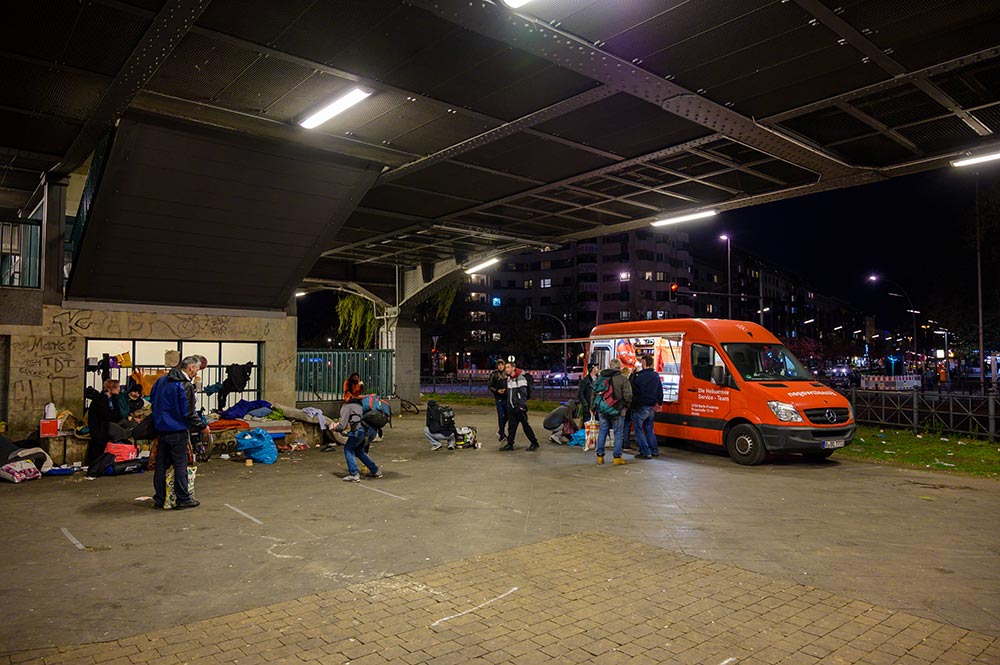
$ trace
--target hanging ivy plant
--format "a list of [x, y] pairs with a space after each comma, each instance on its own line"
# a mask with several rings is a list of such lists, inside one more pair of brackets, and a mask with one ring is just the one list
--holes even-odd
[[456, 274], [450, 277], [444, 278], [443, 283], [440, 288], [427, 298], [427, 303], [434, 318], [442, 323], [446, 323], [456, 296], [462, 283], [462, 274]]
[[354, 348], [371, 348], [378, 330], [379, 324], [376, 318], [376, 308], [371, 301], [352, 294], [345, 294], [340, 296], [336, 306], [336, 311], [338, 319], [338, 334], [342, 335], [350, 346]]

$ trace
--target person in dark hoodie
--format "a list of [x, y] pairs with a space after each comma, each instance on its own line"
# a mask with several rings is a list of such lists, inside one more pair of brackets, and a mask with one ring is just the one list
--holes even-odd
[[507, 443], [498, 450], [503, 451], [509, 451], [513, 450], [514, 439], [518, 425], [522, 426], [530, 444], [526, 451], [536, 451], [539, 447], [539, 443], [528, 421], [527, 410], [527, 402], [531, 395], [531, 377], [518, 368], [513, 360], [506, 364], [507, 382], [507, 389], [506, 389], [508, 414]]
[[171, 369], [169, 373], [156, 381], [150, 392], [154, 425], [159, 434], [159, 438], [153, 478], [154, 492], [154, 507], [163, 508], [166, 497], [166, 469], [168, 464], [173, 465], [175, 491], [177, 499], [176, 509], [194, 508], [201, 504], [189, 493], [187, 467], [188, 461], [189, 433], [201, 430], [206, 440], [210, 435], [210, 431], [196, 411], [195, 390], [192, 380], [201, 368], [201, 359], [196, 356], [188, 356], [183, 359], [178, 367]]
[[658, 406], [662, 404], [663, 398], [663, 391], [661, 378], [653, 368], [654, 359], [652, 355], [644, 354], [639, 358], [644, 368], [634, 375], [632, 380], [633, 388], [633, 423], [636, 441], [640, 451], [635, 457], [641, 459], [648, 459], [659, 455], [657, 440], [653, 428], [654, 417]]
[[489, 375], [488, 388], [494, 398], [498, 419], [498, 428], [497, 435], [499, 441], [503, 441], [506, 437], [505, 431], [508, 422], [506, 389], [507, 383], [506, 364], [503, 359], [496, 360], [496, 369]]
[[88, 410], [88, 425], [90, 436], [86, 454], [85, 462], [88, 466], [95, 461], [104, 453], [106, 445], [109, 441], [117, 441], [128, 437], [128, 432], [121, 429], [118, 424], [123, 418], [118, 406], [118, 398], [120, 391], [120, 385], [117, 380], [109, 379], [103, 382], [103, 392], [98, 393], [95, 389], [88, 389], [87, 395], [91, 400]]

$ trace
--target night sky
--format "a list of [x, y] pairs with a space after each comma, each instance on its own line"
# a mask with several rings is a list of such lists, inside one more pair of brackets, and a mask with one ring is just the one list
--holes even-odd
[[[720, 233], [731, 233], [734, 247], [744, 248], [802, 276], [821, 293], [846, 299], [867, 313], [876, 315], [879, 324], [893, 324], [896, 317], [909, 319], [906, 301], [885, 295], [887, 291], [899, 292], [893, 285], [874, 286], [865, 278], [875, 272], [901, 285], [913, 301], [915, 308], [935, 319], [945, 317], [947, 305], [975, 306], [975, 172], [951, 167], [893, 179], [881, 183], [827, 192], [724, 213], [703, 224], [692, 222], [688, 229], [693, 251], [713, 250], [717, 264], [725, 268], [725, 242], [717, 239]], [[983, 227], [997, 217], [995, 206], [989, 214], [989, 192], [1000, 187], [1000, 162], [980, 172], [980, 200]], [[987, 228], [983, 242], [984, 296], [996, 291], [997, 233]]]

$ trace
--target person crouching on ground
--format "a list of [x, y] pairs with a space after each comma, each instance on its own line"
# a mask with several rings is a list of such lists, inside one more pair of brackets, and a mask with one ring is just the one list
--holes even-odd
[[449, 425], [443, 422], [441, 415], [441, 408], [435, 400], [432, 399], [428, 401], [424, 433], [431, 445], [431, 450], [434, 451], [439, 449], [446, 444], [449, 450], [454, 450], [456, 446], [457, 432], [453, 423]]
[[512, 451], [518, 424], [522, 426], [530, 444], [526, 451], [538, 450], [539, 445], [537, 439], [528, 421], [527, 410], [527, 404], [531, 394], [531, 382], [530, 377], [517, 367], [515, 362], [511, 361], [506, 364], [507, 378], [508, 418], [507, 443], [498, 450], [503, 451]]
[[574, 420], [577, 408], [577, 402], [571, 399], [561, 405], [548, 414], [543, 422], [543, 427], [547, 430], [551, 432], [550, 441], [561, 445], [566, 444], [573, 435], [578, 429]]
[[174, 470], [174, 484], [177, 502], [175, 509], [195, 508], [201, 504], [188, 491], [188, 452], [190, 444], [190, 433], [200, 431], [206, 439], [210, 436], [210, 431], [196, 411], [195, 391], [192, 380], [200, 369], [200, 359], [194, 355], [183, 358], [180, 365], [156, 381], [150, 392], [154, 427], [159, 433], [153, 480], [154, 490], [154, 507], [163, 508], [166, 497], [166, 468], [170, 463]]
[[360, 482], [361, 477], [356, 460], [360, 459], [368, 470], [367, 477], [375, 479], [382, 478], [383, 474], [377, 465], [367, 453], [366, 446], [375, 433], [373, 428], [368, 427], [362, 420], [362, 405], [358, 402], [345, 402], [341, 408], [339, 421], [332, 429], [337, 432], [346, 433], [347, 437], [344, 447], [344, 452], [349, 474], [341, 479], [347, 482]]

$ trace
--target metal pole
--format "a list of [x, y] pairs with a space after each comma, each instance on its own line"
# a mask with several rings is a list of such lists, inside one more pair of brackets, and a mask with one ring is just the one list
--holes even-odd
[[727, 280], [728, 302], [728, 317], [731, 321], [733, 317], [732, 309], [733, 301], [733, 295], [731, 275], [731, 239], [727, 234]]
[[764, 274], [763, 265], [761, 265], [759, 271], [759, 323], [763, 328], [764, 322]]
[[985, 371], [983, 321], [982, 275], [981, 262], [981, 232], [979, 204], [979, 174], [977, 170], [976, 176], [975, 195], [976, 217], [976, 239], [977, 273], [978, 311], [978, 340], [979, 362], [981, 394], [986, 394]]

